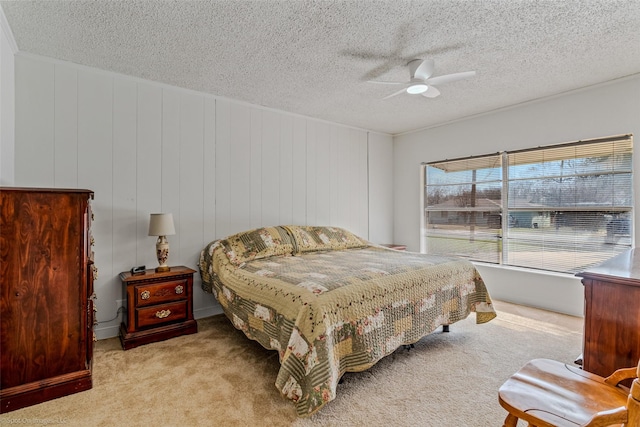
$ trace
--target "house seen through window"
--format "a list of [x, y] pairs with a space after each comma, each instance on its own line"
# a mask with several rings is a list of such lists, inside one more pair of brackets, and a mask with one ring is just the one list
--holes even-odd
[[597, 264], [630, 248], [632, 244], [633, 225], [632, 174], [632, 135], [620, 136], [465, 158], [423, 164], [424, 191], [421, 248], [426, 253], [460, 256], [478, 261], [570, 273], [574, 273]]

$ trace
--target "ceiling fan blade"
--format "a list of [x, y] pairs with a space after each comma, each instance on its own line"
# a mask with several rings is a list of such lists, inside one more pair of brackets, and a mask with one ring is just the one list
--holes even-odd
[[428, 79], [433, 73], [434, 69], [434, 60], [430, 59], [425, 59], [417, 68], [414, 73], [414, 77], [424, 80]]
[[434, 98], [440, 95], [440, 91], [435, 87], [433, 86], [429, 86], [427, 90], [421, 94], [425, 97], [430, 98]]
[[446, 75], [438, 76], [428, 79], [427, 84], [430, 85], [440, 85], [446, 83], [452, 82], [465, 79], [472, 77], [476, 75], [476, 71], [469, 71], [467, 72], [463, 72], [451, 74]]
[[406, 90], [406, 88], [404, 88], [387, 96], [381, 99], [385, 100], [400, 94], [405, 92]]

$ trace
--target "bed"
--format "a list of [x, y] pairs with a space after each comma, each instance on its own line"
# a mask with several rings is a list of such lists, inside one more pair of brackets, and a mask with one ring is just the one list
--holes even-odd
[[280, 367], [275, 386], [284, 396], [294, 402], [298, 416], [309, 416], [335, 398], [338, 382], [344, 373], [366, 370], [402, 345], [410, 345], [442, 326], [453, 324], [475, 312], [477, 324], [489, 322], [496, 315], [484, 283], [474, 266], [466, 260], [399, 251], [373, 244], [342, 228], [305, 226], [274, 226], [245, 231], [210, 243], [202, 250], [199, 265], [203, 289], [215, 295], [225, 314], [237, 329], [266, 348], [276, 350], [279, 355]]

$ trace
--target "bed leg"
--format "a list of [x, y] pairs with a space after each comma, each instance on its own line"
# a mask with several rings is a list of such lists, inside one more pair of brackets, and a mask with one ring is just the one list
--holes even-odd
[[442, 325], [442, 329], [443, 333], [445, 333], [450, 331], [449, 326], [451, 325]]

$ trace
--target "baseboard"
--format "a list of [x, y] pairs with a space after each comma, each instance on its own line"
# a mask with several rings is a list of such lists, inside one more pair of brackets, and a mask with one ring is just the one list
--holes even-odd
[[199, 319], [216, 315], [220, 314], [224, 314], [223, 313], [221, 306], [216, 304], [217, 305], [194, 310], [194, 317], [195, 319]]
[[119, 333], [119, 322], [118, 325], [102, 327], [98, 328], [94, 328], [94, 332], [97, 340], [109, 339], [110, 338], [118, 337]]

